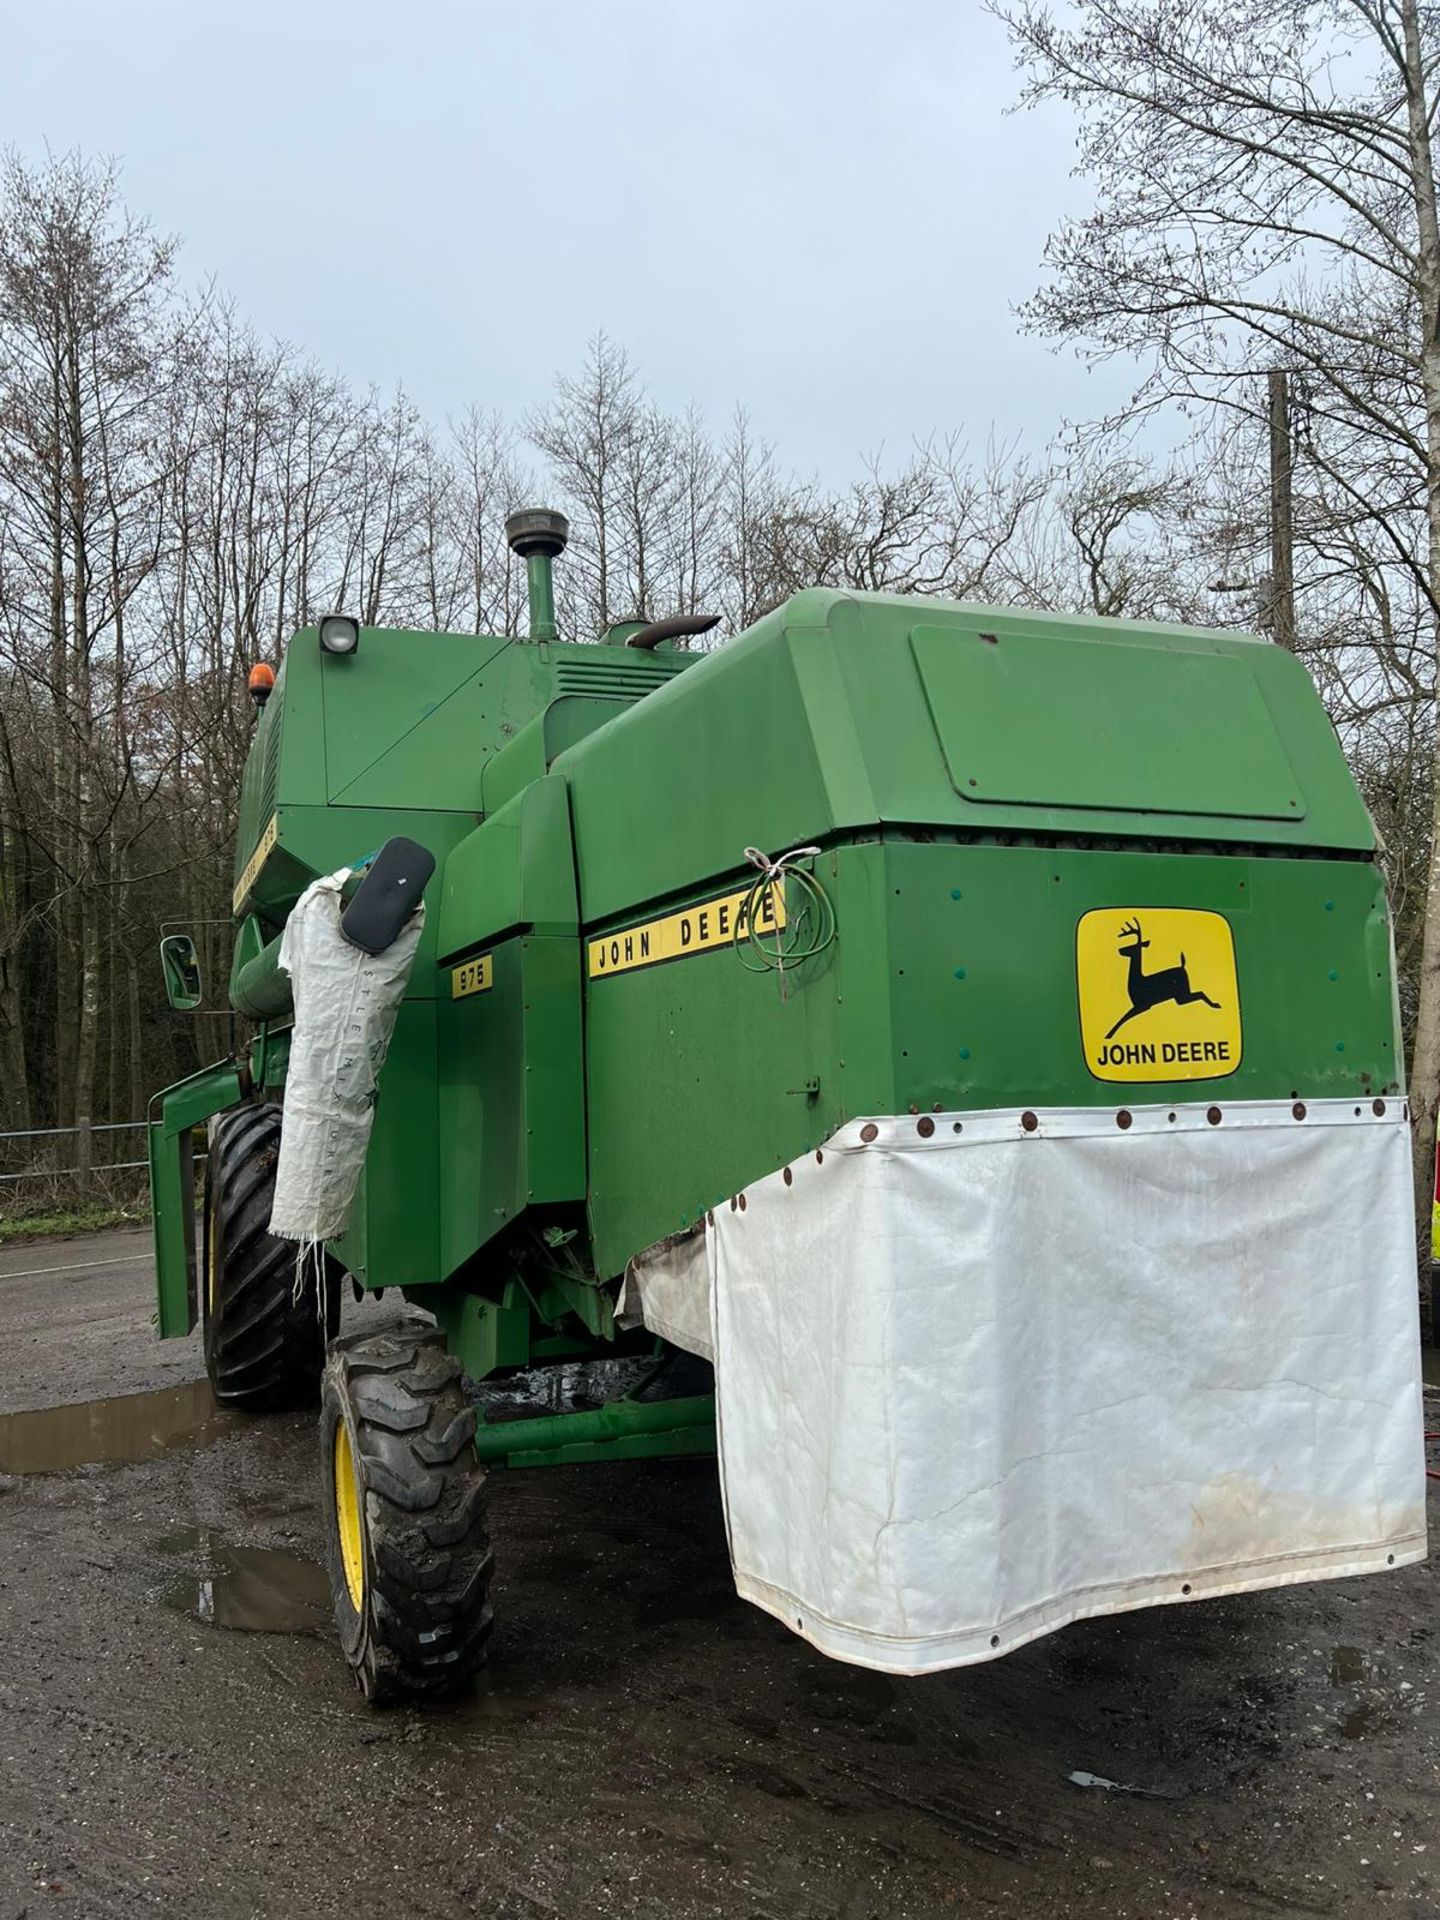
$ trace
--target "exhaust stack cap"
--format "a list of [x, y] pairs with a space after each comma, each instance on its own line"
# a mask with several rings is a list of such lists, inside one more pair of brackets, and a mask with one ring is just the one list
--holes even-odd
[[540, 508], [528, 508], [515, 511], [506, 518], [505, 527], [506, 543], [519, 558], [526, 559], [536, 556], [554, 560], [564, 549], [569, 539], [569, 523], [565, 516], [557, 511]]

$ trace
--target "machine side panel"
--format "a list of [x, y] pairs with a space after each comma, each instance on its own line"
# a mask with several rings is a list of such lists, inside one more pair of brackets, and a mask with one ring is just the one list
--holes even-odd
[[574, 859], [567, 788], [562, 777], [548, 776], [535, 780], [457, 844], [447, 859], [438, 887], [437, 953], [446, 959], [469, 952], [523, 926], [548, 934], [577, 934], [578, 922]]
[[586, 1180], [584, 1068], [581, 985], [581, 948], [573, 933], [567, 937], [532, 935], [522, 939], [522, 965], [526, 995], [524, 1089], [525, 1201], [532, 1206], [584, 1201]]
[[445, 1161], [440, 1200], [440, 1256], [442, 1277], [453, 1273], [518, 1215], [525, 1203], [526, 1130], [523, 1099], [526, 1057], [524, 942], [517, 934], [490, 948], [484, 956], [483, 983], [438, 1003], [438, 1102]]
[[331, 805], [409, 806], [448, 810], [478, 810], [483, 758], [506, 743], [505, 724], [526, 721], [545, 699], [549, 677], [539, 649], [518, 647], [502, 638], [362, 631], [355, 655], [313, 655], [323, 699], [328, 797]]
[[[882, 861], [891, 957], [888, 1001], [899, 1096], [896, 1108], [982, 1109], [1017, 1105], [1124, 1105], [1127, 1101], [1373, 1098], [1400, 1086], [1392, 1015], [1387, 908], [1379, 868], [1364, 861], [1013, 846], [931, 845], [893, 840], [856, 852], [863, 865]], [[1129, 1008], [1130, 959], [1121, 950], [1124, 924], [1134, 920], [1148, 943], [1138, 954], [1143, 979], [1188, 963], [1187, 1003], [1167, 999], [1134, 1015]], [[846, 1060], [867, 1043], [850, 1018], [859, 1008], [845, 954]], [[1082, 1029], [1081, 976], [1103, 1010], [1088, 1046]], [[1228, 930], [1216, 944], [1209, 933], [1216, 915]], [[846, 1116], [862, 1111], [858, 1084]], [[1166, 1076], [1166, 1057], [1184, 1069]], [[1223, 949], [1233, 947], [1233, 976]]]
[[440, 971], [438, 1089], [444, 1151], [440, 1202], [443, 1274], [451, 1274], [528, 1207], [582, 1202], [585, 1194], [585, 1111], [579, 935], [568, 797], [562, 778], [538, 779], [457, 847], [446, 864], [440, 921], [445, 964]]
[[743, 861], [745, 846], [764, 833], [770, 852], [814, 840], [830, 830], [834, 811], [800, 683], [777, 612], [557, 758], [554, 769], [571, 781], [583, 918], [591, 925], [669, 895], [680, 902], [706, 881], [731, 871]]
[[[605, 923], [723, 876], [755, 842], [769, 854], [878, 826], [907, 825], [948, 833], [1173, 842], [1373, 853], [1374, 834], [1322, 705], [1302, 666], [1283, 650], [1236, 638], [1117, 622], [1060, 621], [940, 602], [920, 602], [810, 592], [801, 596], [555, 761], [573, 785], [582, 910], [587, 924]], [[1176, 768], [1148, 801], [1144, 782], [1123, 777], [1127, 752], [1139, 766], [1163, 766], [1200, 689], [1208, 725], [1187, 748], [1183, 781]], [[1039, 700], [1057, 659], [1077, 684], [1104, 684], [1106, 701]], [[1156, 702], [1172, 701], [1160, 725]]]
[[836, 941], [790, 980], [783, 1000], [774, 975], [749, 974], [731, 945], [586, 981], [592, 1218], [598, 1270], [613, 1274], [635, 1253], [690, 1224], [746, 1184], [816, 1148], [845, 1120], [875, 1115], [1065, 1104], [1115, 1108], [1170, 1100], [1381, 1099], [1399, 1090], [1384, 886], [1370, 861], [921, 841], [898, 834], [828, 850], [813, 866], [835, 909]]
[[[666, 1234], [683, 1231], [758, 1174], [779, 1167], [834, 1131], [842, 1116], [838, 1071], [835, 948], [807, 967], [805, 982], [782, 999], [777, 976], [748, 970], [731, 944], [586, 981], [586, 1059], [589, 1111], [591, 1220], [597, 1272], [618, 1273], [631, 1255]], [[857, 923], [851, 938], [862, 943], [872, 933]]]
[[440, 1180], [440, 1279], [453, 1274], [528, 1208], [583, 1202], [585, 1189], [585, 1123], [578, 948], [575, 938], [518, 934], [500, 942], [468, 968], [456, 969], [480, 984], [438, 1004], [438, 1107], [443, 1150]]
[[367, 1287], [422, 1286], [440, 1278], [439, 1167], [442, 1147], [438, 1127], [436, 1091], [436, 1006], [434, 1000], [411, 998], [402, 1003], [381, 1076], [370, 1143], [347, 1234], [334, 1249], [349, 1271]]

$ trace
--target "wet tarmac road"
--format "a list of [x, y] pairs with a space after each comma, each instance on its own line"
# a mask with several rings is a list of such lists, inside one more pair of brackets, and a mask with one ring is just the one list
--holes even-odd
[[[500, 1559], [494, 1670], [472, 1700], [442, 1712], [374, 1716], [349, 1686], [324, 1613], [312, 1421], [216, 1419], [189, 1384], [201, 1373], [194, 1342], [152, 1347], [144, 1244], [108, 1237], [0, 1252], [0, 1410], [71, 1401], [73, 1414], [0, 1428], [0, 1781], [0, 1917], [85, 1916], [643, 1916], [669, 1920], [858, 1920], [971, 1912], [1037, 1915], [1440, 1914], [1440, 1622], [1431, 1567], [1080, 1624], [986, 1667], [906, 1683], [828, 1662], [732, 1593], [712, 1465], [701, 1461], [496, 1475], [491, 1510]], [[138, 1390], [156, 1398], [99, 1410], [84, 1403]], [[1140, 1791], [1072, 1784], [1074, 1772]]]

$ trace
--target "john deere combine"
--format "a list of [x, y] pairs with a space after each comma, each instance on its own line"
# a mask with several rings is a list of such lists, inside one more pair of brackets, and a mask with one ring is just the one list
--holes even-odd
[[[1404, 1563], [1425, 1550], [1407, 1148], [1387, 910], [1371, 826], [1317, 695], [1292, 655], [1247, 637], [880, 595], [808, 590], [704, 655], [673, 649], [694, 622], [625, 625], [582, 645], [556, 639], [550, 574], [565, 522], [537, 511], [509, 527], [531, 575], [527, 638], [365, 630], [338, 616], [295, 635], [255, 730], [237, 835], [232, 1006], [255, 1022], [249, 1048], [159, 1096], [150, 1132], [161, 1336], [184, 1336], [200, 1317], [216, 1397], [255, 1411], [318, 1397], [336, 1615], [353, 1672], [373, 1698], [449, 1691], [484, 1659], [490, 1625], [486, 1469], [716, 1451], [716, 1396], [668, 1387], [665, 1361], [681, 1348], [714, 1362], [727, 1523], [739, 1590], [834, 1655], [908, 1673], [989, 1657], [1079, 1615]], [[418, 926], [348, 1224], [316, 1258], [269, 1230], [277, 1155], [314, 1109], [286, 1087], [300, 1033], [281, 938], [306, 889], [329, 875], [341, 901], [369, 901], [367, 952]], [[557, 1363], [651, 1354], [658, 1377], [590, 1410], [499, 1419], [470, 1386]], [[421, 1330], [337, 1339], [343, 1275], [433, 1315]], [[190, 1143], [209, 1125], [202, 1244], [195, 1248]], [[177, 1006], [198, 995], [183, 940], [166, 954]]]

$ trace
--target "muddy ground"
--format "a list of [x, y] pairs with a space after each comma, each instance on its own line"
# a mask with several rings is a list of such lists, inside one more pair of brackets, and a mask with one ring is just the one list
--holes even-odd
[[[495, 1477], [491, 1512], [500, 1556], [494, 1670], [472, 1700], [443, 1711], [375, 1716], [351, 1688], [326, 1623], [312, 1421], [211, 1418], [194, 1342], [152, 1346], [144, 1241], [111, 1235], [0, 1252], [0, 1411], [161, 1388], [157, 1398], [30, 1421], [0, 1418], [0, 1464], [50, 1470], [0, 1474], [0, 1916], [135, 1916], [652, 1916], [675, 1920], [855, 1920], [968, 1913], [1121, 1916], [1283, 1914], [1440, 1916], [1440, 1587], [1432, 1567], [1078, 1625], [985, 1667], [904, 1683], [828, 1662], [733, 1594], [710, 1463], [561, 1469]], [[1134, 1791], [1072, 1784], [1076, 1771]]]

